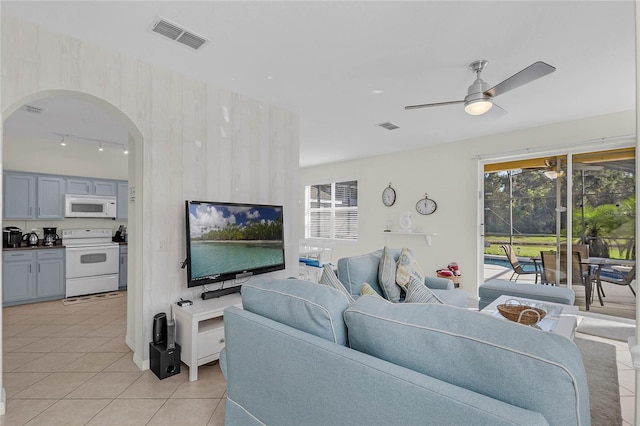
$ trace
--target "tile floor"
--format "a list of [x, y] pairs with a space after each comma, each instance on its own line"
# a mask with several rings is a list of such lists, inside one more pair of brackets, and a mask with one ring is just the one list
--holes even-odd
[[126, 297], [66, 306], [57, 301], [3, 308], [3, 384], [7, 397], [6, 415], [0, 417], [0, 425], [118, 425], [223, 425], [226, 390], [226, 382], [217, 363], [199, 367], [199, 381], [188, 382], [188, 367], [182, 364], [180, 374], [160, 380], [149, 370], [141, 372], [132, 360], [132, 353], [125, 343], [126, 321]]
[[[3, 308], [3, 384], [7, 397], [7, 414], [0, 417], [0, 425], [111, 425], [222, 425], [224, 421], [226, 383], [217, 363], [199, 367], [199, 381], [188, 382], [188, 368], [182, 363], [181, 374], [160, 381], [151, 371], [140, 371], [132, 360], [132, 353], [124, 342], [126, 325], [126, 297], [66, 306], [57, 301]], [[635, 375], [626, 343], [580, 334], [579, 336], [616, 345], [623, 425], [634, 425], [634, 407]]]

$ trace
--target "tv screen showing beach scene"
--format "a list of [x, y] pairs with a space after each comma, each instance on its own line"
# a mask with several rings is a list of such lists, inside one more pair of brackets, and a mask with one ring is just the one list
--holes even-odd
[[186, 227], [188, 288], [196, 286], [285, 269], [284, 247], [283, 206], [273, 205], [229, 203], [197, 201], [186, 201]]

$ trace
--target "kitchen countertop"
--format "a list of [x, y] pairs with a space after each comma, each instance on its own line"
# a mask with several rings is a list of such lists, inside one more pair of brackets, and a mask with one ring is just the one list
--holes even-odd
[[65, 246], [63, 245], [46, 246], [42, 245], [37, 245], [39, 246], [24, 246], [13, 248], [3, 248], [3, 251], [8, 251], [27, 250], [41, 250], [56, 249], [65, 248]]

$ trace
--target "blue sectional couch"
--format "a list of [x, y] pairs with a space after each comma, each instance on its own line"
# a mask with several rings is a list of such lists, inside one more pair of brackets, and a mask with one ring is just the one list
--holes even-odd
[[[367, 254], [339, 259], [337, 263], [337, 275], [339, 279], [352, 296], [357, 299], [360, 295], [360, 290], [363, 282], [367, 282], [379, 295], [384, 296], [379, 282], [378, 275], [380, 261], [384, 250], [378, 250]], [[463, 307], [467, 307], [467, 296], [465, 291], [460, 289], [455, 289], [454, 282], [448, 279], [428, 276], [425, 279], [425, 285], [431, 289], [435, 295], [448, 305]], [[393, 255], [396, 261], [401, 254], [401, 249], [392, 249]]]
[[585, 372], [580, 353], [573, 342], [560, 336], [491, 317], [474, 311], [440, 304], [393, 303], [373, 296], [363, 296], [350, 305], [343, 293], [327, 286], [294, 279], [253, 279], [242, 288], [243, 309], [232, 307], [225, 309], [225, 348], [221, 356], [221, 367], [227, 379], [226, 425], [365, 425], [462, 424], [485, 425], [590, 425], [589, 399]]

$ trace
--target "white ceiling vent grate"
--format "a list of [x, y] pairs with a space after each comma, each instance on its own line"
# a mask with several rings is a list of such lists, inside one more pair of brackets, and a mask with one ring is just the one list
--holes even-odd
[[377, 125], [388, 130], [394, 130], [399, 128], [400, 127], [390, 122], [384, 122]]
[[43, 112], [43, 108], [29, 105], [24, 105], [23, 108], [26, 112], [37, 114], [42, 114]]
[[184, 45], [197, 50], [209, 41], [207, 39], [183, 28], [176, 24], [161, 17], [157, 17], [153, 22], [150, 29], [151, 31], [164, 36]]

